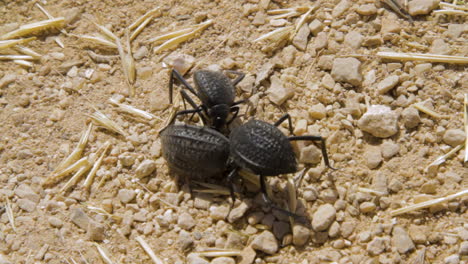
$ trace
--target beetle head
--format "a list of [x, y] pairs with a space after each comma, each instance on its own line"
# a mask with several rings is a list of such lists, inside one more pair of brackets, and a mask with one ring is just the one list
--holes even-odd
[[213, 127], [217, 128], [218, 129], [222, 127], [226, 122], [230, 109], [228, 105], [224, 104], [217, 104], [219, 105], [215, 105], [209, 109], [209, 116], [212, 118], [213, 122]]

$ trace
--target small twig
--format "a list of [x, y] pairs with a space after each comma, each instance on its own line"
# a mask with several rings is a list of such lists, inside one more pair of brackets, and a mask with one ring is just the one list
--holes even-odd
[[135, 238], [137, 241], [145, 251], [150, 257], [155, 264], [164, 264], [164, 263], [154, 252], [147, 243], [142, 236], [138, 236]]

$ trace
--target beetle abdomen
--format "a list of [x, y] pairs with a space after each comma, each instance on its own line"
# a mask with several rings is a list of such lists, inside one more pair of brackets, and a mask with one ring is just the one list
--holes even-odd
[[194, 77], [195, 84], [199, 94], [200, 100], [204, 103], [209, 107], [217, 104], [221, 104], [232, 105], [234, 101], [235, 97], [235, 89], [230, 79], [221, 72], [209, 71], [205, 70], [202, 70], [195, 72]]
[[231, 155], [235, 162], [241, 167], [249, 169], [255, 173], [267, 176], [273, 176], [281, 174], [290, 173], [297, 171], [297, 163], [293, 149], [288, 139], [279, 129], [272, 125], [259, 120], [251, 120], [243, 125], [234, 129], [230, 134], [231, 146]]
[[187, 125], [171, 125], [164, 130], [161, 134], [162, 153], [167, 162], [169, 167], [176, 173], [187, 176], [194, 177], [209, 177], [221, 173], [225, 170], [227, 160], [229, 156], [229, 140], [222, 134], [210, 128]]

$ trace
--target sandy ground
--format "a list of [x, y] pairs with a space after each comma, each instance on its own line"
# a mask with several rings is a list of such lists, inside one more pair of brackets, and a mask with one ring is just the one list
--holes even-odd
[[[468, 93], [466, 68], [463, 64], [387, 61], [375, 56], [380, 51], [431, 53], [467, 56], [465, 16], [415, 15], [413, 24], [382, 4], [367, 0], [351, 1], [322, 1], [306, 20], [305, 37], [277, 44], [272, 41], [254, 43], [255, 39], [277, 28], [299, 23], [299, 16], [273, 21], [268, 20], [267, 10], [315, 5], [307, 1], [206, 1], [0, 1], [0, 36], [22, 25], [48, 19], [34, 3], [40, 3], [53, 17], [66, 17], [65, 33], [52, 29], [37, 35], [37, 39], [24, 45], [43, 55], [29, 68], [7, 61], [0, 61], [0, 186], [1, 197], [0, 238], [1, 263], [106, 263], [97, 247], [103, 248], [114, 263], [152, 263], [136, 239], [143, 238], [164, 263], [357, 263], [467, 263], [468, 232], [466, 196], [425, 209], [394, 216], [390, 212], [408, 205], [466, 190], [468, 170], [463, 163], [463, 148], [436, 169], [426, 171], [429, 164], [464, 141], [463, 104], [464, 94]], [[193, 56], [195, 65], [185, 76], [190, 81], [196, 69], [234, 69], [248, 74], [239, 85], [238, 98], [251, 99], [252, 103], [246, 115], [272, 123], [287, 112], [292, 116], [296, 134], [319, 134], [325, 137], [332, 162], [339, 170], [333, 171], [317, 163], [317, 148], [311, 147], [308, 155], [304, 150], [305, 145], [297, 144], [302, 161], [310, 157], [314, 163], [297, 188], [298, 212], [307, 219], [293, 221], [263, 205], [255, 185], [245, 183], [233, 212], [228, 216], [229, 196], [189, 192], [188, 184], [178, 185], [161, 154], [158, 132], [173, 110], [168, 101], [169, 70], [162, 62], [166, 56]], [[126, 135], [119, 135], [99, 126], [93, 126], [83, 156], [95, 161], [106, 141], [110, 145], [90, 189], [83, 188], [85, 176], [69, 188], [62, 190], [72, 173], [52, 184], [44, 184], [58, 166], [74, 149], [90, 122], [95, 108], [106, 114], [121, 127]], [[125, 29], [146, 12], [160, 6], [160, 12], [131, 43], [136, 68], [135, 95], [131, 97], [118, 50], [80, 39], [75, 35], [91, 35], [100, 32], [93, 22], [106, 27], [120, 37], [126, 50]], [[147, 39], [203, 22], [212, 18], [213, 23], [194, 38], [169, 51], [154, 53]], [[390, 135], [378, 137], [359, 124], [370, 105], [386, 105], [390, 114], [376, 117]], [[287, 204], [287, 176], [269, 180], [275, 201], [283, 207]], [[148, 120], [123, 113], [109, 102], [110, 97], [156, 116]], [[200, 258], [196, 253], [209, 248], [234, 249], [234, 256]], [[349, 66], [336, 70], [332, 62], [341, 58], [354, 58], [360, 67]], [[413, 104], [420, 102], [442, 116], [438, 118], [414, 109]], [[227, 187], [222, 178], [206, 180]], [[399, 79], [388, 89], [391, 75]], [[247, 111], [247, 105], [241, 105], [241, 115]], [[10, 48], [0, 53], [18, 53]], [[90, 57], [89, 50], [103, 58]]]

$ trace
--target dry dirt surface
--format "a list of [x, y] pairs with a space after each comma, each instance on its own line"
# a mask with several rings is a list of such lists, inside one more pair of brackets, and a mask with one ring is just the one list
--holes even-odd
[[[468, 172], [465, 158], [467, 73], [467, 4], [461, 1], [446, 3], [433, 0], [386, 1], [360, 0], [287, 1], [273, 0], [112, 1], [0, 0], [0, 154], [0, 263], [218, 263], [287, 263], [468, 263]], [[189, 182], [170, 172], [162, 155], [159, 131], [174, 112], [183, 108], [179, 99], [169, 105], [168, 88], [170, 66], [189, 71], [184, 75], [191, 84], [194, 71], [201, 69], [241, 71], [247, 75], [237, 87], [237, 99], [248, 99], [248, 103], [242, 104], [237, 125], [252, 117], [272, 123], [287, 112], [291, 115], [296, 135], [321, 135], [327, 139], [327, 147], [334, 170], [325, 167], [319, 148], [307, 142], [294, 143], [300, 167], [297, 174], [268, 178], [268, 185], [276, 205], [295, 211], [301, 218], [291, 218], [263, 203], [256, 176], [242, 172], [243, 181], [235, 181], [239, 196], [232, 210], [227, 181], [222, 177]], [[40, 29], [17, 35], [8, 34], [23, 25], [55, 18]], [[137, 27], [131, 25], [147, 12], [159, 8], [144, 18], [141, 33], [128, 40]], [[152, 43], [151, 38], [180, 30], [183, 36]], [[113, 129], [95, 120], [98, 110], [115, 123]], [[403, 58], [402, 53], [439, 54], [420, 60]], [[395, 59], [384, 59], [380, 52], [398, 52]], [[450, 154], [439, 164], [430, 164], [446, 153]], [[411, 205], [423, 206], [402, 212], [397, 210]], [[146, 112], [128, 113], [129, 106]], [[289, 135], [286, 121], [280, 129]], [[10, 39], [19, 39], [20, 45], [11, 44]], [[389, 7], [399, 2], [402, 10]], [[100, 44], [85, 36], [96, 36]], [[431, 201], [446, 197], [437, 203]]]

